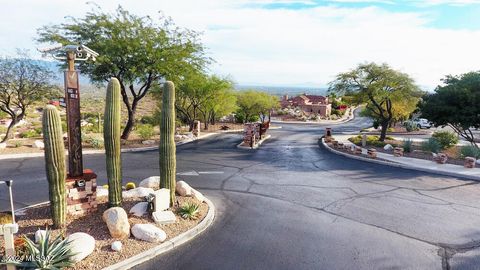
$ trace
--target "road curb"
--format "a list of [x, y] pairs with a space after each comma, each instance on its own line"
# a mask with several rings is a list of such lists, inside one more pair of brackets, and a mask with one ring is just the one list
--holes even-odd
[[344, 156], [348, 158], [359, 160], [367, 162], [379, 164], [394, 167], [406, 169], [419, 171], [431, 173], [435, 174], [461, 178], [467, 179], [475, 181], [480, 181], [480, 177], [476, 176], [463, 174], [454, 172], [448, 172], [440, 171], [433, 169], [426, 168], [420, 167], [416, 167], [394, 162], [372, 159], [360, 156], [345, 153], [334, 149], [330, 147], [325, 143], [324, 138], [321, 138], [321, 142], [324, 148], [331, 152], [335, 154]]
[[[0, 160], [11, 159], [30, 158], [39, 157], [43, 157], [45, 153], [42, 152], [38, 153], [30, 153], [14, 154], [0, 155]], [[158, 149], [158, 146], [150, 146], [148, 147], [133, 148], [129, 148], [121, 149], [121, 153], [152, 151]], [[220, 134], [218, 133], [207, 133], [202, 136], [201, 137], [194, 140], [187, 141], [183, 141], [176, 143], [176, 146], [178, 146], [190, 143], [199, 140], [215, 135]], [[83, 151], [83, 155], [96, 154], [104, 154], [106, 150], [85, 150], [87, 151]], [[68, 153], [68, 151], [65, 151], [66, 156]]]
[[135, 266], [147, 261], [161, 254], [171, 250], [193, 239], [207, 229], [213, 222], [215, 215], [215, 208], [213, 203], [209, 199], [205, 198], [205, 200], [209, 207], [207, 214], [203, 220], [193, 228], [155, 247], [120, 262], [102, 269], [103, 270], [121, 270], [128, 269]]
[[271, 135], [269, 134], [267, 135], [257, 143], [254, 147], [242, 146], [243, 142], [241, 142], [241, 143], [237, 145], [237, 148], [250, 150], [254, 149], [258, 149], [261, 144], [268, 139], [271, 138]]

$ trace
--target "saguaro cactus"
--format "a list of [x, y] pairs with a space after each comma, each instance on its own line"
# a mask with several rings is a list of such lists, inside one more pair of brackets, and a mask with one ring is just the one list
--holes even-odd
[[176, 182], [175, 178], [176, 172], [176, 145], [174, 140], [175, 126], [175, 90], [173, 82], [167, 81], [163, 86], [163, 92], [161, 117], [160, 126], [160, 143], [159, 147], [160, 159], [160, 187], [170, 189], [170, 205], [173, 206], [175, 199], [175, 188]]
[[111, 78], [107, 88], [106, 101], [104, 119], [104, 140], [106, 155], [106, 167], [107, 171], [109, 195], [108, 195], [110, 207], [114, 207], [121, 206], [122, 200], [122, 181], [121, 158], [121, 143], [120, 139], [121, 133], [121, 97], [119, 81], [115, 78]]
[[66, 202], [65, 181], [66, 177], [65, 154], [60, 115], [55, 106], [47, 105], [43, 111], [42, 125], [44, 137], [44, 148], [45, 158], [46, 174], [49, 185], [49, 191], [50, 209], [54, 227], [59, 228], [64, 226], [66, 221]]

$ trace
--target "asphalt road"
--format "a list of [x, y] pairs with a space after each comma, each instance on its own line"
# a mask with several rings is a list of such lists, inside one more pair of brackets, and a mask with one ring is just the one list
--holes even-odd
[[[223, 134], [178, 147], [178, 176], [206, 194], [216, 205], [217, 215], [214, 223], [207, 231], [194, 240], [134, 269], [476, 269], [480, 268], [480, 185], [475, 182], [362, 162], [335, 155], [318, 146], [318, 139], [323, 133], [324, 127], [313, 125], [285, 125], [282, 129], [269, 131], [272, 137], [257, 150], [240, 150], [235, 147], [242, 138], [237, 134]], [[0, 161], [0, 177], [15, 179], [15, 199], [18, 206], [47, 200], [47, 190], [42, 158]], [[153, 152], [123, 154], [124, 181], [139, 181], [148, 176], [158, 174], [158, 153]], [[104, 160], [102, 155], [85, 155], [85, 165], [98, 173], [100, 185], [105, 182]], [[334, 127], [334, 132], [354, 132], [369, 124], [362, 118], [357, 118], [351, 122]], [[6, 194], [0, 190], [2, 200]]]

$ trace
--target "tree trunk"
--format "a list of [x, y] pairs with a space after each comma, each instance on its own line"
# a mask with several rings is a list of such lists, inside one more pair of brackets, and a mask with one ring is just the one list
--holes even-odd
[[11, 130], [13, 129], [13, 127], [23, 119], [25, 115], [26, 114], [22, 111], [18, 116], [16, 115], [10, 115], [10, 116], [12, 120], [7, 129], [5, 136], [0, 143], [4, 143], [5, 142], [9, 139]]
[[383, 142], [385, 140], [387, 131], [388, 130], [389, 122], [390, 121], [382, 121], [381, 124], [381, 134], [379, 140]]
[[129, 138], [130, 134], [133, 129], [135, 122], [136, 107], [136, 103], [134, 103], [135, 105], [132, 104], [131, 110], [130, 108], [129, 110], [127, 106], [128, 112], [128, 119], [125, 127], [122, 133], [121, 138], [121, 139], [126, 140]]

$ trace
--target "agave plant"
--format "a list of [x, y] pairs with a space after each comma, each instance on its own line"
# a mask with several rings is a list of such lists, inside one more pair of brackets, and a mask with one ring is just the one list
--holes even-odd
[[74, 262], [72, 261], [72, 257], [77, 255], [71, 251], [71, 243], [66, 239], [62, 239], [61, 235], [57, 237], [52, 241], [50, 241], [50, 231], [47, 230], [45, 236], [40, 238], [39, 243], [36, 243], [24, 236], [27, 252], [26, 260], [19, 265], [20, 268], [33, 269], [55, 270], [73, 266]]
[[181, 217], [185, 219], [196, 219], [199, 212], [199, 205], [194, 203], [187, 203], [185, 204], [179, 208], [178, 212]]

